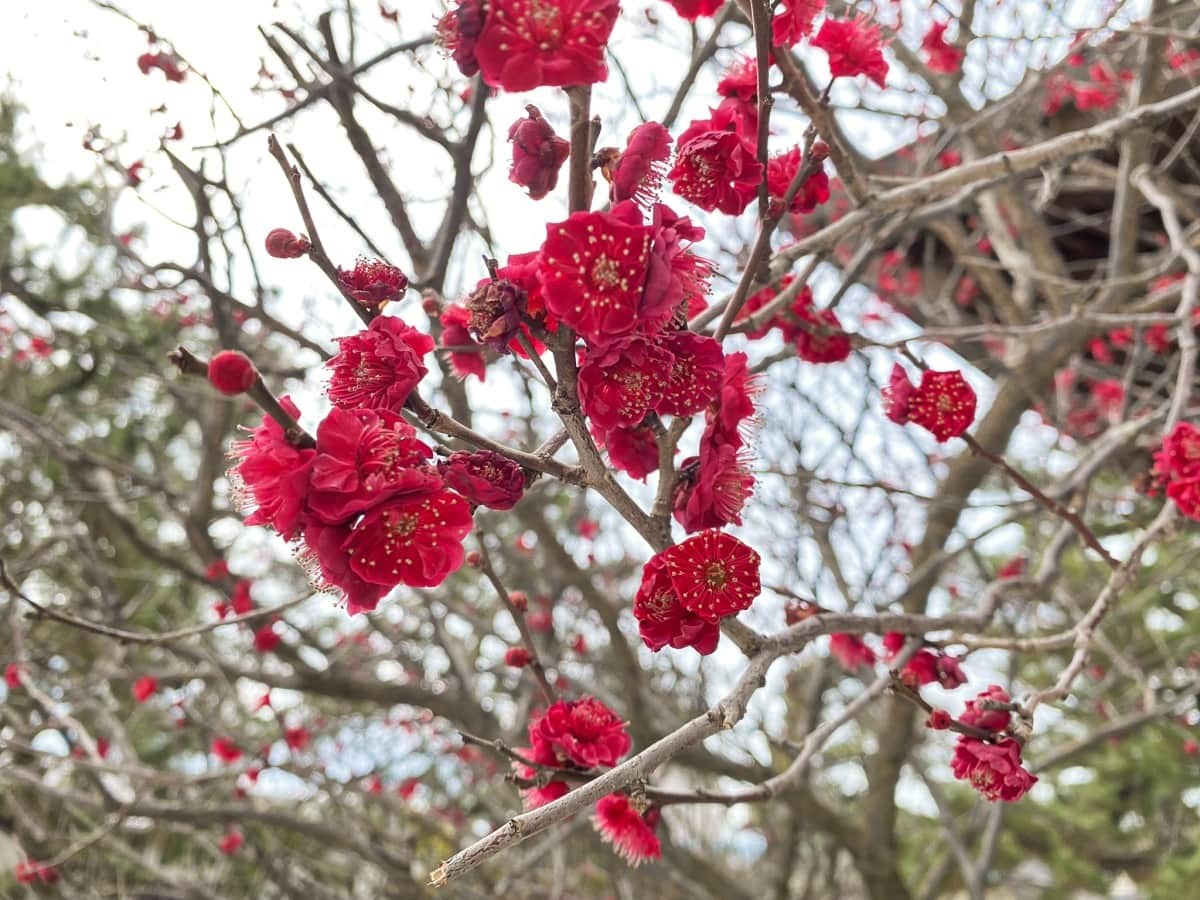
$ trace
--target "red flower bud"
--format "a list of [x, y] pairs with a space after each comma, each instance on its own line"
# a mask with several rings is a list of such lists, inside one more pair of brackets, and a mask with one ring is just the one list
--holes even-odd
[[305, 236], [298, 236], [284, 228], [275, 228], [268, 233], [265, 243], [268, 254], [274, 257], [284, 259], [297, 258], [307, 253], [312, 245]]
[[473, 568], [478, 568], [481, 563], [481, 554], [477, 551], [470, 551], [466, 554], [465, 561], [467, 565]]
[[528, 599], [526, 594], [521, 591], [512, 591], [509, 595], [510, 602], [517, 611], [522, 613], [526, 611], [528, 607]]
[[935, 708], [930, 713], [925, 723], [926, 727], [935, 730], [943, 730], [948, 729], [953, 720], [949, 713], [945, 709]]
[[230, 396], [244, 393], [255, 383], [259, 375], [250, 359], [238, 351], [226, 350], [215, 355], [209, 363], [207, 375], [210, 382], [221, 393]]
[[510, 648], [506, 651], [505, 658], [506, 665], [516, 668], [522, 668], [528, 665], [531, 661], [532, 657], [528, 650], [523, 647], [515, 646]]

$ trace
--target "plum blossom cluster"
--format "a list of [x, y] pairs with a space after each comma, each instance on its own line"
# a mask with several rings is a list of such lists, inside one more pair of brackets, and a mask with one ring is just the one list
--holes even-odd
[[[571, 791], [567, 778], [614, 766], [630, 752], [632, 742], [621, 719], [601, 701], [587, 696], [575, 701], [556, 701], [528, 724], [529, 747], [516, 749], [517, 755], [529, 763], [515, 765], [517, 778], [529, 786], [522, 791], [526, 809], [534, 809], [558, 799]], [[596, 805], [593, 822], [600, 835], [623, 858], [632, 865], [660, 857], [662, 851], [655, 831], [660, 817], [659, 811], [622, 794], [613, 794], [601, 798]]]
[[1010, 696], [999, 686], [993, 685], [969, 702], [959, 720], [962, 724], [987, 733], [986, 738], [965, 734], [959, 736], [951, 763], [952, 772], [957, 779], [969, 781], [973, 788], [990, 801], [1012, 802], [1019, 799], [1031, 789], [1038, 779], [1022, 766], [1022, 743], [1014, 737], [1004, 736], [1012, 717]]
[[[335, 407], [319, 426], [314, 440], [307, 441], [269, 416], [233, 447], [233, 475], [242, 486], [246, 503], [253, 509], [246, 523], [270, 526], [286, 540], [295, 542], [320, 583], [341, 590], [351, 613], [370, 610], [396, 585], [427, 587], [438, 585], [464, 562], [463, 540], [472, 528], [474, 506], [510, 509], [524, 492], [524, 476], [518, 464], [490, 451], [455, 453], [435, 465], [432, 452], [400, 414], [412, 390], [426, 373], [423, 357], [433, 348], [433, 340], [396, 317], [376, 316], [365, 330], [340, 340], [340, 350], [329, 362], [328, 397]], [[301, 411], [286, 397], [279, 402], [288, 415], [298, 419]]]
[[1188, 422], [1179, 422], [1164, 439], [1161, 446], [1154, 456], [1154, 476], [1183, 515], [1195, 520], [1200, 520], [1200, 430]]

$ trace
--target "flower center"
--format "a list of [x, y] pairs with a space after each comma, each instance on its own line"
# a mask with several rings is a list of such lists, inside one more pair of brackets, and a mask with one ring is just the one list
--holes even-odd
[[719, 590], [725, 587], [729, 579], [727, 570], [725, 564], [719, 561], [715, 561], [707, 564], [704, 570], [705, 583], [710, 589]]
[[418, 516], [412, 513], [407, 513], [393, 516], [389, 526], [389, 531], [393, 536], [402, 538], [411, 535], [417, 528], [419, 521]]
[[592, 282], [597, 287], [605, 289], [615, 287], [620, 281], [619, 269], [615, 261], [606, 256], [601, 255], [593, 264], [591, 275]]

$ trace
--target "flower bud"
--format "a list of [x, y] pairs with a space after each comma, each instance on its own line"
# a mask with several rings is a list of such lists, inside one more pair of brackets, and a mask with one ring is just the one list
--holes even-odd
[[209, 363], [207, 375], [209, 382], [220, 392], [228, 396], [233, 396], [244, 393], [252, 386], [259, 376], [251, 360], [239, 351], [227, 350], [215, 355]]
[[266, 250], [272, 257], [284, 259], [297, 258], [306, 254], [312, 245], [305, 236], [298, 236], [284, 228], [275, 228], [268, 233], [265, 242]]

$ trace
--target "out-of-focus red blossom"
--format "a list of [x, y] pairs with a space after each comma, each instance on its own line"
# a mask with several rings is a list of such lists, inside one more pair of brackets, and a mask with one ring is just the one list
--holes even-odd
[[619, 427], [630, 428], [637, 426], [662, 398], [672, 370], [673, 355], [657, 343], [636, 334], [602, 346], [588, 348], [579, 369], [578, 382], [580, 403], [583, 411], [596, 428], [606, 431]]
[[576, 212], [564, 222], [547, 226], [547, 237], [538, 260], [538, 270], [547, 309], [591, 343], [606, 343], [631, 332], [637, 324], [649, 260], [652, 230], [638, 222], [629, 223], [611, 213]]
[[740, 133], [732, 114], [725, 116], [719, 108], [710, 120], [695, 120], [678, 139], [675, 163], [668, 176], [677, 195], [710, 212], [718, 210], [730, 216], [742, 213], [756, 195], [763, 176], [763, 167], [756, 157], [756, 149], [752, 140]]
[[284, 729], [284, 738], [286, 743], [290, 750], [298, 752], [303, 750], [309, 745], [312, 736], [310, 731], [302, 726], [295, 726]]
[[242, 758], [243, 754], [241, 750], [230, 739], [222, 737], [217, 737], [212, 740], [211, 745], [211, 752], [225, 764], [234, 764]]
[[939, 708], [934, 708], [930, 713], [925, 722], [925, 726], [933, 730], [944, 730], [950, 727], [953, 721], [952, 717], [946, 710]]
[[605, 48], [620, 10], [618, 0], [556, 0], [552, 3], [541, 0], [487, 0], [485, 21], [474, 48], [474, 56], [487, 84], [512, 92], [528, 91], [540, 86], [566, 86], [590, 84], [606, 80], [608, 72], [605, 60]]
[[234, 396], [244, 393], [255, 383], [259, 375], [252, 361], [241, 352], [234, 350], [224, 350], [214, 355], [208, 364], [207, 377], [211, 385], [224, 395]]
[[[768, 192], [772, 198], [782, 203], [793, 181], [801, 169], [804, 162], [801, 149], [797, 146], [783, 153], [775, 155], [768, 160], [767, 172]], [[809, 213], [829, 199], [830, 193], [829, 179], [822, 164], [818, 163], [811, 173], [807, 176], [786, 210], [793, 214]]]
[[946, 41], [945, 36], [949, 23], [933, 22], [922, 40], [921, 48], [924, 52], [926, 64], [931, 71], [948, 74], [959, 71], [965, 54], [963, 51]]
[[16, 663], [11, 662], [5, 665], [4, 678], [6, 686], [9, 690], [18, 690], [22, 685], [22, 680], [23, 674], [22, 667]]
[[517, 463], [492, 451], [463, 452], [458, 450], [437, 465], [447, 485], [465, 497], [472, 503], [496, 510], [510, 510], [520, 499], [523, 494], [525, 483], [524, 473]]
[[240, 616], [251, 612], [254, 608], [252, 593], [253, 582], [248, 579], [240, 579], [235, 583], [230, 602], [230, 608], [234, 614]]
[[509, 174], [509, 181], [527, 189], [530, 198], [536, 200], [542, 199], [556, 187], [559, 170], [569, 155], [570, 143], [558, 136], [535, 105], [526, 105], [526, 117], [515, 121], [509, 129], [508, 140], [513, 146], [513, 154]]
[[269, 623], [255, 630], [253, 640], [253, 644], [256, 651], [261, 654], [271, 653], [277, 648], [281, 640], [281, 636], [275, 631], [274, 623]]
[[334, 408], [317, 429], [316, 455], [311, 468], [308, 510], [320, 521], [330, 524], [344, 523], [384, 501], [401, 496], [410, 498], [432, 492], [441, 486], [441, 479], [427, 463], [433, 450], [417, 438], [415, 429], [397, 414], [385, 409], [344, 409]]
[[505, 664], [511, 667], [518, 668], [522, 668], [528, 665], [532, 660], [532, 656], [528, 650], [524, 647], [518, 646], [512, 646], [507, 649], [505, 655]]
[[[479, 65], [475, 55], [475, 47], [484, 25], [485, 13], [485, 0], [457, 0], [455, 6], [440, 19], [437, 26], [437, 39], [439, 46], [449, 53], [463, 75], [469, 78], [473, 77], [479, 70]], [[463, 103], [470, 102], [464, 98]]]
[[1011, 719], [1011, 712], [1006, 708], [988, 708], [992, 705], [1007, 706], [1011, 704], [1011, 699], [1007, 692], [999, 685], [989, 685], [987, 689], [966, 703], [966, 707], [959, 719], [965, 724], [991, 732], [1000, 732], [1007, 728]]
[[716, 649], [720, 638], [720, 625], [700, 617], [684, 608], [676, 595], [664, 560], [660, 555], [652, 558], [644, 567], [642, 579], [633, 604], [633, 615], [638, 622], [641, 639], [649, 649], [656, 652], [667, 646], [677, 649], [692, 647], [701, 655], [708, 655]]
[[882, 642], [885, 651], [884, 657], [889, 660], [894, 659], [899, 653], [906, 642], [907, 638], [903, 633], [897, 632], [888, 632], [883, 635]]
[[144, 74], [149, 74], [152, 70], [156, 69], [162, 72], [168, 82], [182, 83], [186, 77], [186, 71], [182, 67], [179, 58], [171, 53], [158, 51], [142, 53], [137, 60], [138, 69]]
[[845, 20], [826, 18], [816, 35], [811, 41], [811, 45], [827, 52], [831, 74], [835, 77], [853, 77], [864, 74], [881, 88], [885, 87], [888, 64], [882, 53], [883, 44], [880, 26], [871, 23], [865, 15]]
[[740, 512], [753, 492], [755, 479], [750, 470], [751, 455], [748, 449], [713, 440], [702, 440], [698, 457], [691, 457], [682, 464], [673, 502], [673, 516], [689, 534], [704, 529], [741, 524]]
[[1198, 742], [1194, 739], [1186, 739], [1183, 745], [1183, 749], [1186, 754], [1193, 756], [1200, 753], [1200, 742]]
[[913, 386], [901, 366], [897, 363], [893, 369], [889, 385], [884, 388], [884, 411], [888, 418], [898, 424], [912, 422], [929, 430], [940, 443], [962, 435], [974, 421], [976, 406], [976, 395], [959, 371], [923, 371], [920, 386]]
[[997, 580], [1005, 580], [1019, 577], [1025, 573], [1028, 563], [1028, 557], [1024, 555], [1018, 555], [1011, 558], [1001, 565], [996, 574]]
[[44, 884], [53, 885], [59, 881], [60, 875], [57, 868], [45, 865], [39, 862], [31, 860], [24, 860], [17, 863], [14, 869], [14, 877], [19, 884], [33, 884], [39, 881]]
[[659, 553], [666, 566], [674, 592], [684, 608], [713, 623], [748, 608], [761, 591], [759, 575], [760, 558], [757, 552], [733, 536], [711, 528]]
[[210, 563], [206, 568], [205, 573], [205, 579], [212, 582], [221, 580], [229, 575], [229, 569], [228, 562], [221, 558], [217, 558]]
[[611, 198], [614, 203], [624, 200], [632, 200], [647, 209], [654, 203], [661, 188], [662, 180], [667, 170], [666, 162], [670, 157], [672, 140], [668, 131], [661, 123], [651, 121], [638, 126], [631, 131], [626, 147], [611, 169]]
[[1166, 495], [1173, 500], [1181, 513], [1191, 519], [1200, 520], [1200, 430], [1188, 422], [1179, 422], [1169, 434], [1164, 437], [1161, 447], [1154, 455], [1154, 472], [1165, 486]]
[[702, 17], [711, 17], [725, 4], [725, 0], [667, 0], [670, 4], [683, 19], [690, 21], [694, 21]]
[[299, 258], [309, 252], [311, 244], [308, 238], [304, 236], [298, 236], [286, 228], [279, 227], [271, 230], [267, 235], [265, 241], [265, 247], [269, 255], [276, 258], [285, 259]]
[[386, 302], [399, 300], [407, 290], [409, 281], [407, 275], [397, 267], [379, 259], [359, 258], [352, 270], [338, 270], [339, 281], [346, 293], [357, 302], [367, 307], [376, 307]]
[[[567, 794], [571, 788], [566, 782], [559, 780], [551, 780], [540, 786], [523, 789], [521, 793], [524, 806], [528, 810], [539, 808]], [[553, 746], [543, 741], [533, 741], [534, 747], [515, 749], [517, 755], [540, 766], [560, 767], [560, 762], [554, 750]], [[544, 776], [545, 770], [537, 768], [533, 765], [527, 766], [515, 763], [514, 768], [516, 776], [521, 779], [534, 780]], [[536, 723], [531, 723], [531, 730]]]
[[782, 0], [778, 13], [772, 21], [772, 42], [774, 46], [791, 47], [810, 35], [812, 31], [815, 18], [824, 10], [826, 0]]
[[432, 337], [413, 328], [397, 317], [379, 316], [372, 320], [370, 326], [354, 335], [338, 339], [339, 351], [327, 364], [331, 374], [327, 393], [332, 404], [344, 408], [383, 408], [399, 412], [411, 391], [428, 372], [422, 358], [435, 347]]
[[1013, 737], [994, 743], [990, 743], [965, 735], [960, 734], [951, 763], [952, 772], [957, 779], [969, 781], [974, 788], [989, 801], [1013, 802], [1026, 794], [1038, 779], [1022, 767], [1021, 746]]
[[226, 855], [232, 855], [238, 851], [244, 842], [244, 836], [240, 831], [231, 829], [222, 838], [218, 845], [220, 852]]
[[659, 466], [659, 456], [658, 439], [652, 427], [642, 424], [631, 428], [617, 427], [606, 430], [595, 430], [597, 443], [606, 450], [612, 465], [632, 478], [644, 480], [647, 475], [657, 470]]
[[873, 650], [857, 635], [841, 633], [835, 633], [830, 635], [829, 645], [830, 653], [846, 671], [854, 673], [864, 666], [873, 666], [876, 661], [876, 656]]
[[821, 364], [836, 363], [844, 360], [851, 354], [852, 346], [849, 336], [842, 330], [840, 321], [833, 310], [828, 308], [818, 309], [814, 306], [811, 292], [806, 288], [797, 295], [790, 309], [791, 318], [798, 324], [785, 326], [784, 332], [794, 344], [799, 358], [812, 363]]
[[576, 525], [576, 533], [582, 538], [586, 540], [594, 540], [599, 533], [600, 527], [596, 521], [589, 519], [581, 519]]
[[157, 679], [151, 676], [141, 676], [133, 682], [131, 689], [132, 696], [139, 704], [144, 703], [157, 692], [159, 687]]
[[1091, 395], [1099, 411], [1103, 417], [1114, 423], [1120, 420], [1126, 396], [1124, 387], [1120, 381], [1115, 379], [1106, 379], [1092, 383], [1090, 387]]
[[470, 505], [461, 495], [443, 489], [417, 497], [399, 497], [370, 510], [351, 529], [342, 547], [348, 557], [350, 569], [360, 578], [369, 583], [390, 587], [400, 584], [416, 587], [432, 587], [438, 585], [463, 563], [462, 541], [474, 525]]
[[133, 187], [139, 186], [144, 180], [143, 170], [145, 169], [145, 163], [141, 159], [128, 166], [125, 170], [125, 175], [127, 183]]
[[602, 702], [592, 697], [584, 697], [576, 701], [558, 701], [551, 705], [541, 717], [530, 723], [529, 734], [535, 753], [535, 761], [541, 761], [541, 754], [551, 753], [560, 765], [569, 762], [582, 768], [608, 767], [616, 765], [630, 750], [631, 740], [621, 719]]
[[641, 814], [625, 794], [612, 794], [602, 798], [597, 802], [593, 822], [602, 839], [612, 847], [613, 851], [631, 866], [636, 867], [649, 860], [661, 858], [661, 846], [654, 829], [661, 815], [657, 810], [648, 811], [645, 815]]
[[457, 304], [449, 305], [441, 314], [439, 321], [442, 326], [441, 341], [442, 348], [457, 347], [478, 347], [480, 350], [450, 351], [448, 357], [455, 376], [460, 379], [464, 379], [469, 375], [474, 375], [482, 382], [486, 377], [486, 361], [482, 352], [482, 345], [475, 341], [468, 328], [471, 316], [464, 306]]
[[[310, 448], [297, 448], [289, 442], [282, 427], [272, 418], [264, 415], [261, 424], [251, 432], [250, 438], [232, 443], [230, 454], [238, 463], [230, 470], [244, 487], [256, 508], [244, 521], [250, 525], [270, 525], [286, 540], [293, 540], [297, 535], [308, 490], [309, 469], [316, 452]], [[287, 396], [280, 398], [280, 405], [296, 419], [301, 412]]]

